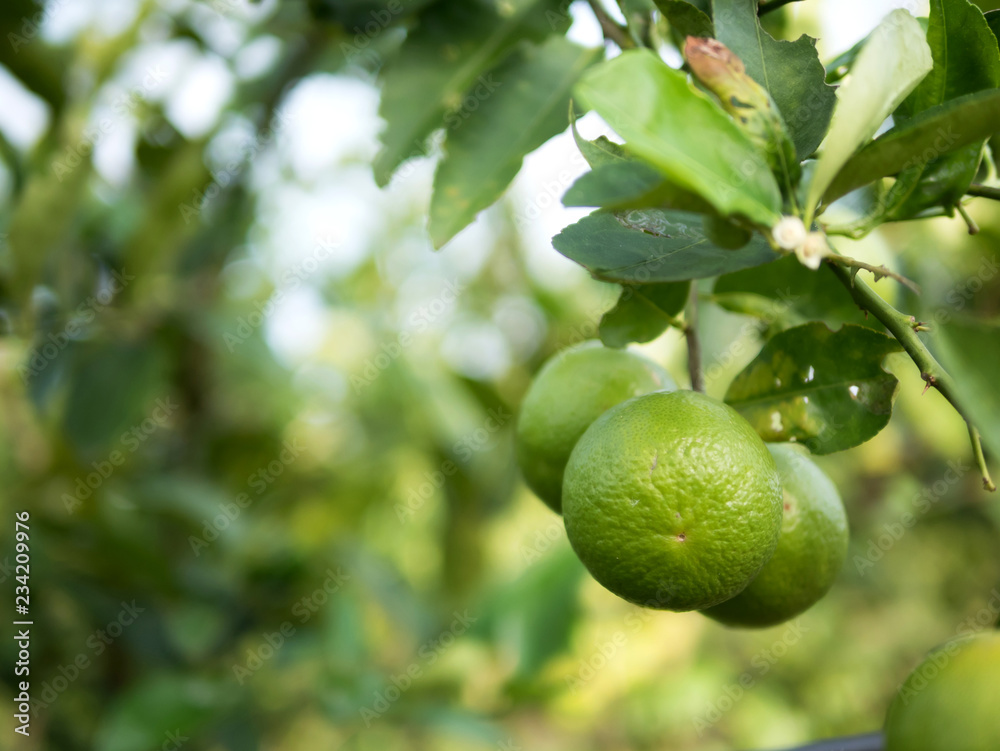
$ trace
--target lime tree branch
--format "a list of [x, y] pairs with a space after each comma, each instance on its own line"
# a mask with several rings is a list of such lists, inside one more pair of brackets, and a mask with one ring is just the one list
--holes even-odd
[[600, 3], [600, 0], [588, 0], [588, 3], [599, 23], [605, 40], [613, 42], [623, 50], [634, 48], [636, 45], [626, 28], [618, 24], [607, 12]]
[[827, 257], [828, 262], [837, 265], [853, 269], [852, 276], [856, 274], [858, 270], [865, 270], [871, 272], [875, 277], [875, 282], [884, 277], [891, 278], [907, 287], [917, 294], [920, 294], [921, 290], [917, 284], [911, 280], [897, 273], [890, 270], [885, 265], [875, 266], [847, 256], [836, 254]]
[[698, 323], [698, 289], [696, 281], [691, 281], [689, 297], [685, 318], [684, 332], [688, 351], [688, 367], [692, 390], [704, 393], [704, 383], [702, 370], [700, 342], [697, 329]]
[[884, 745], [882, 733], [877, 732], [868, 734], [830, 739], [794, 748], [786, 751], [883, 751]]
[[967, 195], [988, 198], [994, 200], [1000, 201], [1000, 188], [992, 187], [979, 184], [973, 183], [966, 192]]
[[766, 2], [760, 2], [758, 9], [758, 14], [762, 15], [778, 9], [793, 2], [797, 2], [801, 0], [770, 0]]
[[857, 280], [851, 272], [836, 263], [836, 257], [827, 257], [827, 263], [861, 308], [871, 313], [890, 331], [920, 370], [922, 378], [929, 387], [935, 387], [968, 423], [973, 450], [983, 478], [984, 487], [991, 492], [997, 488], [991, 479], [983, 454], [978, 431], [958, 404], [952, 379], [919, 338], [918, 331], [924, 329], [913, 317], [904, 315], [886, 302], [870, 287], [861, 280]]

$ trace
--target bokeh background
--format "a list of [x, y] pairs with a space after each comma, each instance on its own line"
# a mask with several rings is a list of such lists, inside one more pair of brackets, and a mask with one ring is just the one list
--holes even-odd
[[[0, 547], [4, 614], [13, 598], [14, 510], [31, 512], [32, 735], [16, 736], [10, 710], [0, 714], [0, 747], [63, 751], [401, 749], [659, 749], [711, 751], [770, 748], [878, 728], [894, 689], [927, 649], [958, 633], [992, 626], [1000, 612], [1000, 506], [981, 490], [962, 421], [901, 354], [888, 360], [902, 384], [891, 425], [866, 445], [818, 460], [840, 487], [851, 518], [850, 559], [830, 596], [793, 623], [762, 631], [729, 631], [701, 616], [644, 611], [618, 600], [590, 580], [569, 549], [561, 521], [524, 488], [512, 458], [516, 407], [541, 361], [562, 347], [592, 336], [619, 288], [594, 281], [551, 248], [549, 237], [579, 216], [557, 200], [584, 166], [565, 134], [532, 155], [506, 197], [440, 252], [431, 251], [424, 223], [435, 159], [410, 161], [386, 190], [376, 189], [369, 166], [378, 144], [376, 69], [400, 38], [394, 30], [363, 40], [325, 19], [335, 0], [313, 2], [6, 0], [0, 10]], [[968, 207], [983, 231], [970, 239], [961, 220], [944, 218], [889, 227], [841, 250], [898, 269], [923, 284], [924, 296], [899, 302], [924, 317], [1000, 313], [1000, 216], [983, 198]], [[811, 32], [828, 60], [864, 36], [898, 2], [815, 2], [795, 4], [770, 21], [789, 37]], [[709, 283], [701, 320], [709, 393], [718, 396], [761, 346], [761, 322], [711, 306]], [[682, 337], [670, 332], [643, 348], [686, 384]], [[0, 698], [12, 707], [16, 653], [5, 616], [0, 645]], [[575, 4], [572, 39], [596, 46], [601, 36], [584, 4]], [[602, 125], [588, 116], [580, 130], [594, 138]]]

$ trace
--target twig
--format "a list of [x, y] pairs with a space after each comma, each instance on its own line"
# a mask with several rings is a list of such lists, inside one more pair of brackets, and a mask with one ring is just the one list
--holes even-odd
[[960, 201], [955, 204], [958, 212], [967, 225], [969, 235], [977, 235], [980, 229], [974, 220], [968, 213]]
[[685, 313], [686, 322], [684, 330], [688, 353], [688, 367], [692, 390], [703, 393], [705, 392], [701, 363], [701, 351], [700, 342], [697, 330], [698, 322], [698, 293], [697, 284], [692, 280], [687, 309]]
[[966, 192], [968, 195], [987, 198], [1000, 201], [1000, 188], [992, 187], [979, 184], [973, 183]]
[[618, 24], [607, 12], [601, 5], [599, 0], [588, 0], [588, 3], [591, 8], [601, 27], [605, 40], [614, 42], [622, 50], [634, 48], [636, 45], [634, 41], [626, 28]]
[[793, 2], [797, 2], [801, 0], [772, 0], [769, 2], [761, 2], [758, 8], [758, 14], [763, 15]]
[[978, 432], [958, 403], [952, 379], [919, 338], [917, 333], [922, 327], [913, 317], [904, 315], [886, 302], [865, 283], [854, 278], [851, 272], [838, 265], [835, 260], [839, 256], [833, 256], [826, 259], [831, 269], [861, 308], [873, 314], [893, 335], [920, 370], [922, 378], [928, 386], [937, 389], [942, 395], [968, 423], [974, 452], [983, 475], [984, 486], [989, 490], [995, 489], [984, 460], [980, 461], [982, 450]]
[[884, 745], [882, 733], [876, 732], [868, 734], [829, 739], [790, 749], [785, 751], [883, 751]]
[[984, 489], [989, 492], [994, 492], [997, 488], [990, 476], [983, 452], [981, 442], [981, 438], [978, 429], [970, 423], [968, 425], [975, 458], [982, 475]]
[[[865, 270], [873, 273], [876, 282], [885, 277], [891, 278], [904, 285], [916, 294], [920, 294], [921, 290], [919, 286], [911, 280], [897, 273], [890, 270], [885, 265], [877, 266], [866, 263], [848, 256], [837, 254], [827, 256], [826, 260], [833, 264], [858, 270]], [[852, 280], [856, 276], [857, 270], [850, 274]]]

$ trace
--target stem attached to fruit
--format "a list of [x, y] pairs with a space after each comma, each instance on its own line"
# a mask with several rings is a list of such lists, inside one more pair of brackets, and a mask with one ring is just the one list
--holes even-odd
[[983, 454], [979, 433], [957, 402], [953, 380], [920, 339], [917, 332], [925, 329], [911, 316], [906, 316], [887, 303], [870, 287], [864, 282], [855, 278], [851, 272], [840, 266], [833, 259], [827, 258], [828, 265], [861, 308], [871, 313], [890, 331], [920, 370], [922, 378], [928, 387], [935, 387], [967, 422], [974, 454], [982, 475], [984, 488], [993, 492], [996, 488], [991, 478]]
[[698, 322], [698, 290], [696, 281], [691, 281], [690, 292], [685, 318], [684, 332], [688, 351], [688, 366], [692, 390], [703, 393], [705, 389], [701, 365], [701, 348], [697, 330]]

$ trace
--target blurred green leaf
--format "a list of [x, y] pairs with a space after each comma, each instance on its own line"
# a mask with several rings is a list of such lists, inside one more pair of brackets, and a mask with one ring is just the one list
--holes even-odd
[[795, 441], [804, 444], [815, 454], [828, 454], [861, 444], [873, 437], [889, 422], [898, 380], [880, 365], [887, 354], [901, 350], [899, 344], [888, 336], [860, 326], [847, 325], [833, 332], [822, 323], [810, 323], [781, 332], [766, 343], [756, 358], [733, 380], [724, 400], [738, 410], [767, 442]]
[[602, 55], [601, 49], [585, 49], [560, 37], [553, 37], [541, 46], [530, 46], [513, 55], [489, 75], [497, 88], [483, 87], [483, 95], [473, 112], [446, 115], [448, 130], [444, 156], [437, 168], [430, 208], [429, 231], [436, 248], [442, 246], [498, 198], [520, 169], [523, 157], [566, 128], [566, 114], [571, 90], [582, 72]]
[[643, 283], [681, 281], [717, 275], [770, 262], [778, 257], [759, 233], [741, 250], [725, 250], [712, 245], [704, 236], [701, 215], [682, 211], [650, 209], [623, 212], [597, 211], [565, 229], [553, 238], [553, 245], [559, 252], [580, 264], [602, 279], [626, 283]]
[[593, 68], [584, 75], [577, 87], [578, 95], [624, 138], [629, 151], [656, 167], [673, 183], [702, 197], [724, 215], [741, 214], [756, 223], [769, 226], [777, 221], [780, 208], [780, 193], [761, 153], [714, 102], [690, 85], [685, 74], [670, 68], [649, 50], [632, 50]]
[[656, 5], [673, 30], [677, 32], [680, 41], [689, 36], [713, 38], [715, 33], [711, 16], [687, 0], [656, 0]]
[[816, 40], [804, 35], [793, 41], [775, 40], [759, 24], [756, 0], [714, 0], [715, 37], [740, 58], [745, 65], [747, 74], [768, 91], [776, 104], [800, 160], [812, 154], [819, 145], [827, 131], [836, 100], [834, 89], [826, 84], [824, 70], [815, 47]]
[[838, 175], [850, 172], [847, 162], [855, 152], [868, 141], [901, 101], [915, 88], [932, 67], [931, 53], [919, 23], [906, 10], [895, 10], [873, 31], [854, 64], [851, 79], [838, 90], [838, 100], [830, 128], [807, 189], [807, 206], [811, 208], [819, 202]]
[[489, 72], [523, 39], [541, 40], [550, 33], [564, 29], [570, 19], [557, 13], [558, 3], [553, 0], [514, 0], [506, 5], [502, 17], [485, 3], [438, 3], [422, 14], [418, 28], [409, 34], [400, 51], [383, 69], [380, 114], [387, 124], [381, 135], [383, 148], [376, 158], [374, 168], [377, 184], [385, 186], [399, 165], [411, 157], [426, 154], [426, 141], [431, 133], [445, 125], [446, 116], [464, 113], [470, 91], [478, 87], [499, 86]]
[[957, 396], [965, 414], [971, 416], [989, 449], [993, 460], [1000, 456], [1000, 395], [996, 383], [996, 376], [1000, 371], [1000, 323], [965, 318], [951, 317], [946, 324], [934, 327], [934, 341], [940, 351], [940, 360], [953, 379]]
[[602, 316], [599, 328], [601, 341], [608, 347], [621, 348], [632, 342], [642, 343], [650, 341], [661, 335], [685, 306], [690, 286], [689, 282], [670, 283], [623, 287], [616, 305]]

